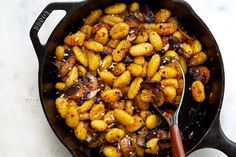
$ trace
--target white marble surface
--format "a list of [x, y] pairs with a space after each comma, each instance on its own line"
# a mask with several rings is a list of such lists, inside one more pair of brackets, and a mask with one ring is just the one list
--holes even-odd
[[[0, 121], [1, 125], [0, 130], [0, 156], [9, 157], [71, 157], [69, 153], [59, 141], [53, 133], [47, 122], [39, 101], [37, 80], [38, 64], [36, 56], [29, 37], [29, 30], [35, 19], [46, 5], [55, 0], [0, 0], [0, 59], [0, 107]], [[236, 54], [235, 50], [236, 22], [236, 1], [232, 0], [187, 0], [198, 14], [205, 22], [209, 26], [217, 41], [221, 50], [225, 66], [226, 82], [225, 95], [221, 115], [221, 124], [226, 135], [231, 139], [236, 142], [236, 126], [235, 122], [236, 116], [236, 83], [235, 60]], [[224, 153], [210, 149], [204, 149], [193, 153], [188, 157], [207, 157], [211, 156], [218, 157], [225, 157]]]

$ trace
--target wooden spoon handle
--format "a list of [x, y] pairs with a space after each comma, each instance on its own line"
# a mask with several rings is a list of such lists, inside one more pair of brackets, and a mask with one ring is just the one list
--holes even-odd
[[180, 133], [180, 131], [178, 125], [174, 125], [170, 126], [170, 134], [171, 138], [172, 150], [172, 156], [175, 157], [186, 157], [185, 152], [183, 146], [182, 139]]

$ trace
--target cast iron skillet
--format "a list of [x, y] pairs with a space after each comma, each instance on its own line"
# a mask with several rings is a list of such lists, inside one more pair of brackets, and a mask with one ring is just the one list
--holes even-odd
[[[190, 6], [186, 2], [179, 0], [140, 0], [141, 6], [146, 4], [156, 11], [159, 8], [166, 8], [172, 10], [173, 14], [177, 16], [179, 20], [183, 23], [186, 29], [190, 28], [192, 35], [195, 35], [201, 42], [208, 55], [208, 60], [207, 65], [210, 69], [212, 77], [206, 88], [207, 97], [205, 102], [200, 104], [193, 101], [189, 90], [192, 80], [188, 73], [186, 79], [186, 90], [183, 104], [179, 117], [179, 123], [184, 139], [183, 141], [186, 147], [186, 154], [189, 154], [197, 149], [209, 147], [219, 149], [227, 155], [231, 157], [236, 157], [236, 144], [229, 140], [222, 131], [219, 121], [219, 117], [223, 99], [224, 89], [224, 71], [222, 58], [217, 44], [213, 36], [210, 31], [204, 23], [196, 14]], [[57, 45], [62, 44], [64, 37], [70, 32], [75, 32], [81, 24], [82, 18], [89, 14], [91, 10], [98, 8], [103, 8], [118, 1], [116, 0], [89, 0], [86, 2], [79, 2], [51, 3], [43, 10], [33, 25], [30, 31], [30, 36], [39, 61], [39, 90], [41, 102], [48, 121], [53, 130], [59, 139], [67, 148], [71, 152], [73, 156], [88, 156], [88, 157], [97, 155], [99, 150], [89, 149], [85, 144], [81, 144], [67, 126], [65, 125], [64, 120], [60, 119], [55, 108], [54, 102], [55, 94], [54, 83], [58, 80], [55, 67], [51, 64], [54, 60], [52, 56]], [[41, 44], [38, 37], [38, 32], [47, 18], [54, 10], [66, 10], [66, 15], [55, 28], [45, 45]], [[118, 0], [130, 4], [133, 0]]]

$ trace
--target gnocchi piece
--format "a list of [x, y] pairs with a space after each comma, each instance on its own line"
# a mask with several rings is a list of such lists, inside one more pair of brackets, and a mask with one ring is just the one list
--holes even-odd
[[113, 111], [111, 110], [112, 111], [108, 111], [103, 118], [104, 121], [108, 124], [114, 123], [115, 121], [115, 119]]
[[88, 60], [86, 54], [82, 52], [80, 48], [78, 46], [74, 46], [72, 49], [76, 57], [77, 61], [81, 63], [84, 67], [87, 67], [88, 65]]
[[107, 15], [105, 16], [104, 16], [102, 20], [105, 24], [110, 24], [108, 25], [114, 26], [114, 25], [125, 21], [121, 18], [122, 17], [111, 15]]
[[85, 45], [87, 49], [88, 47], [88, 49], [93, 51], [96, 52], [102, 52], [104, 49], [103, 45], [95, 41], [90, 40], [86, 42]]
[[122, 91], [121, 93], [120, 89], [109, 89], [111, 90], [107, 90], [103, 92], [102, 92], [101, 96], [103, 100], [107, 103], [113, 103], [119, 100], [122, 96]]
[[149, 107], [149, 103], [148, 102], [144, 102], [141, 98], [141, 95], [139, 94], [137, 94], [134, 99], [135, 100], [135, 104], [143, 111], [147, 111]]
[[128, 100], [125, 105], [125, 110], [128, 114], [132, 115], [133, 113], [134, 108], [132, 104], [133, 104], [133, 102], [129, 100]]
[[91, 108], [90, 113], [90, 119], [91, 121], [95, 120], [99, 120], [103, 118], [105, 114], [105, 106], [102, 104], [96, 104]]
[[113, 69], [112, 68], [112, 73], [117, 76], [118, 75], [120, 75], [125, 72], [126, 68], [124, 63], [118, 63], [118, 65], [117, 63]]
[[161, 77], [160, 73], [158, 72], [156, 72], [151, 79], [153, 81], [160, 82], [162, 78]]
[[102, 61], [100, 67], [100, 71], [106, 70], [111, 66], [112, 62], [112, 56], [111, 55], [107, 55]]
[[129, 85], [131, 80], [131, 75], [129, 71], [125, 71], [123, 74], [116, 78], [116, 80], [114, 82], [113, 86], [116, 88], [121, 88], [125, 87]]
[[133, 81], [130, 86], [130, 88], [128, 92], [128, 98], [130, 99], [134, 99], [134, 98], [138, 93], [139, 89], [140, 91], [141, 84], [143, 80], [141, 77], [136, 77]]
[[62, 61], [64, 58], [65, 51], [65, 47], [63, 46], [57, 46], [56, 49], [55, 53], [56, 57], [56, 58], [58, 61]]
[[88, 111], [93, 107], [94, 103], [94, 99], [89, 100], [85, 101], [82, 105], [77, 108], [77, 112], [80, 113], [84, 113]]
[[115, 109], [114, 112], [114, 116], [116, 120], [120, 123], [125, 126], [133, 125], [134, 123], [134, 118], [125, 111], [120, 109]]
[[106, 122], [103, 120], [95, 120], [91, 121], [91, 127], [95, 129], [97, 131], [105, 131], [106, 130], [108, 126]]
[[141, 32], [140, 32], [134, 42], [134, 43], [139, 44], [147, 42], [147, 41], [149, 37], [147, 31], [143, 31]]
[[111, 37], [114, 39], [121, 39], [125, 38], [128, 34], [130, 29], [129, 25], [123, 22], [121, 23], [115, 24], [110, 30], [109, 32]]
[[116, 147], [112, 146], [105, 146], [102, 151], [105, 156], [106, 157], [120, 157], [123, 155], [121, 153]]
[[123, 13], [126, 9], [126, 4], [124, 3], [118, 3], [114, 4], [106, 8], [105, 9], [105, 13], [107, 14], [111, 14], [111, 15], [115, 14], [119, 14]]
[[146, 119], [146, 122], [145, 123], [148, 129], [153, 129], [157, 126], [158, 122], [158, 120], [156, 116], [157, 115], [151, 114], [153, 115], [149, 115]]
[[174, 50], [170, 50], [166, 52], [165, 52], [164, 56], [167, 57], [172, 57], [179, 61], [179, 56]]
[[141, 110], [140, 115], [144, 122], [145, 120], [146, 122], [147, 117], [151, 115], [152, 113], [149, 111], [142, 111]]
[[77, 138], [78, 139], [82, 141], [85, 141], [87, 137], [87, 126], [85, 122], [81, 121], [80, 121], [77, 126], [76, 126], [74, 131]]
[[88, 54], [88, 66], [91, 71], [95, 71], [99, 68], [101, 57], [99, 54], [95, 54], [94, 52], [90, 51], [89, 50], [87, 56]]
[[116, 142], [121, 139], [125, 136], [125, 132], [122, 130], [117, 128], [113, 128], [111, 129], [106, 133], [105, 138], [107, 142], [112, 143]]
[[176, 95], [176, 88], [175, 88], [172, 86], [168, 86], [164, 87], [163, 91], [165, 96], [165, 100], [168, 102], [171, 102], [175, 99]]
[[149, 78], [153, 77], [160, 65], [160, 63], [161, 59], [159, 54], [154, 54], [148, 64], [147, 73], [147, 77]]
[[120, 40], [114, 39], [110, 39], [107, 44], [107, 46], [111, 47], [112, 48], [116, 48], [117, 46], [120, 42]]
[[161, 76], [161, 77], [166, 78], [175, 78], [177, 76], [178, 72], [177, 71], [174, 67], [170, 66], [163, 66], [159, 71], [159, 72]]
[[58, 112], [62, 118], [65, 118], [68, 112], [68, 102], [66, 98], [62, 97], [58, 97], [55, 102], [56, 106]]
[[130, 132], [132, 132], [136, 131], [141, 128], [144, 124], [144, 122], [141, 117], [137, 116], [132, 117], [134, 118], [134, 124], [132, 125], [126, 126], [126, 130]]
[[78, 75], [81, 76], [85, 76], [87, 72], [86, 68], [84, 66], [80, 65], [77, 66], [78, 70]]
[[182, 45], [182, 48], [186, 54], [187, 53], [189, 56], [193, 55], [194, 52], [193, 51], [192, 47], [188, 44], [184, 42]]
[[65, 88], [66, 87], [66, 83], [62, 82], [57, 82], [55, 86], [56, 89], [61, 90]]
[[203, 83], [200, 81], [194, 81], [191, 86], [192, 95], [194, 100], [197, 102], [203, 102], [205, 99], [205, 91]]
[[133, 56], [142, 56], [147, 55], [147, 56], [152, 54], [153, 52], [153, 46], [149, 43], [143, 43], [135, 45], [130, 48], [129, 53]]
[[92, 11], [89, 16], [85, 18], [84, 23], [84, 24], [92, 26], [92, 25], [96, 24], [99, 19], [102, 15], [102, 10], [101, 9], [97, 9], [97, 10]]
[[97, 31], [103, 27], [107, 28], [107, 30], [110, 30], [112, 26], [109, 25], [102, 22], [100, 22], [98, 23], [92, 27], [92, 36], [94, 33], [95, 35]]
[[156, 138], [154, 138], [150, 139], [150, 140], [146, 142], [146, 147], [145, 152], [149, 154], [153, 154], [154, 155], [155, 153], [156, 155], [159, 150], [158, 141], [160, 139]]
[[181, 33], [178, 31], [177, 31], [173, 33], [173, 37], [177, 38], [178, 40], [182, 42], [183, 41], [183, 37]]
[[109, 85], [113, 85], [114, 81], [116, 78], [111, 72], [107, 71], [102, 71], [100, 74], [100, 78], [106, 83]]
[[108, 32], [107, 28], [103, 27], [102, 28], [98, 30], [95, 36], [95, 41], [96, 41], [101, 44], [104, 45], [108, 42], [109, 38]]
[[146, 62], [144, 57], [142, 56], [138, 56], [134, 58], [134, 63], [138, 64], [139, 65], [144, 65], [145, 63]]
[[91, 38], [92, 30], [92, 26], [88, 25], [83, 25], [80, 30], [81, 32], [85, 34], [85, 39], [87, 40]]
[[170, 11], [166, 9], [161, 9], [160, 11], [156, 13], [156, 23], [166, 22], [170, 17], [171, 15], [171, 11]]
[[160, 35], [170, 35], [174, 33], [177, 29], [178, 26], [176, 24], [172, 23], [158, 23], [157, 26], [156, 32]]
[[116, 62], [118, 62], [122, 60], [126, 55], [128, 51], [131, 46], [131, 43], [127, 40], [122, 40], [117, 46], [113, 53], [113, 60]]
[[74, 128], [79, 124], [79, 116], [77, 110], [77, 108], [73, 106], [71, 106], [68, 110], [68, 112], [65, 118], [66, 122], [66, 123], [69, 127]]
[[68, 108], [72, 107], [76, 107], [77, 109], [78, 106], [76, 102], [72, 100], [69, 100], [68, 98]]
[[75, 65], [70, 72], [69, 71], [68, 76], [66, 80], [66, 86], [70, 86], [76, 82], [78, 81], [78, 69]]
[[142, 74], [140, 75], [142, 78], [146, 77], [147, 72], [148, 64], [146, 61], [142, 68]]
[[69, 35], [65, 37], [64, 42], [66, 44], [70, 46], [79, 46], [83, 45], [85, 38], [85, 34], [79, 31], [80, 32], [78, 32], [74, 34], [69, 34]]
[[158, 29], [158, 25], [155, 23], [144, 23], [143, 25], [142, 23], [140, 27], [143, 28], [149, 32], [149, 31], [154, 30], [154, 31]]
[[160, 36], [157, 32], [153, 31], [152, 30], [149, 34], [149, 39], [151, 44], [152, 44], [155, 51], [161, 51], [163, 47], [163, 44]]
[[81, 121], [86, 120], [90, 120], [90, 114], [87, 112], [83, 113], [80, 113], [79, 115], [79, 119], [80, 121], [83, 120]]
[[178, 80], [176, 79], [165, 79], [161, 80], [161, 85], [164, 86], [172, 86], [177, 89], [179, 87], [178, 82]]
[[138, 2], [133, 2], [130, 6], [130, 11], [133, 12], [137, 10], [139, 10], [140, 7]]
[[200, 40], [195, 39], [191, 45], [192, 49], [194, 53], [194, 54], [198, 53], [202, 51], [202, 46], [200, 42], [198, 41]]
[[112, 109], [119, 109], [123, 110], [125, 107], [125, 101], [119, 101], [112, 103], [111, 106]]
[[127, 71], [128, 69], [132, 75], [136, 77], [141, 75], [142, 73], [142, 66], [134, 63], [132, 63], [127, 67]]
[[197, 66], [203, 64], [207, 59], [207, 55], [205, 53], [201, 52], [200, 52], [196, 54], [191, 57], [188, 64], [190, 66]]

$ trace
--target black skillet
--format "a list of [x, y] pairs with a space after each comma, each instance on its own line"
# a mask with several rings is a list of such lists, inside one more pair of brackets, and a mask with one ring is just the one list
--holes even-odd
[[[190, 29], [192, 34], [196, 36], [201, 42], [208, 55], [208, 60], [207, 65], [210, 69], [212, 77], [206, 88], [207, 97], [205, 103], [196, 103], [192, 98], [189, 90], [192, 80], [188, 73], [186, 79], [186, 89], [183, 108], [180, 109], [179, 124], [184, 139], [183, 140], [187, 155], [196, 150], [208, 147], [215, 148], [223, 152], [230, 157], [236, 157], [236, 144], [229, 140], [222, 131], [220, 124], [219, 117], [223, 99], [224, 89], [224, 70], [222, 58], [217, 44], [213, 36], [210, 31], [204, 23], [196, 14], [190, 6], [185, 1], [177, 0], [137, 0], [142, 4], [140, 5], [146, 4], [151, 7], [154, 11], [160, 8], [166, 8], [172, 11], [184, 25], [185, 29]], [[89, 156], [94, 156], [98, 154], [98, 150], [90, 149], [85, 145], [80, 143], [66, 125], [63, 120], [59, 118], [54, 103], [55, 94], [54, 83], [58, 80], [55, 67], [51, 64], [54, 60], [52, 56], [57, 45], [62, 44], [64, 37], [70, 32], [75, 32], [81, 24], [82, 18], [89, 14], [91, 10], [98, 8], [103, 8], [115, 2], [120, 2], [131, 3], [132, 0], [89, 0], [86, 2], [79, 2], [51, 3], [43, 10], [30, 30], [30, 36], [39, 61], [39, 90], [42, 106], [48, 121], [53, 130], [59, 139], [75, 157]], [[38, 37], [38, 32], [47, 18], [54, 10], [66, 10], [66, 15], [55, 28], [45, 45], [41, 44]]]

